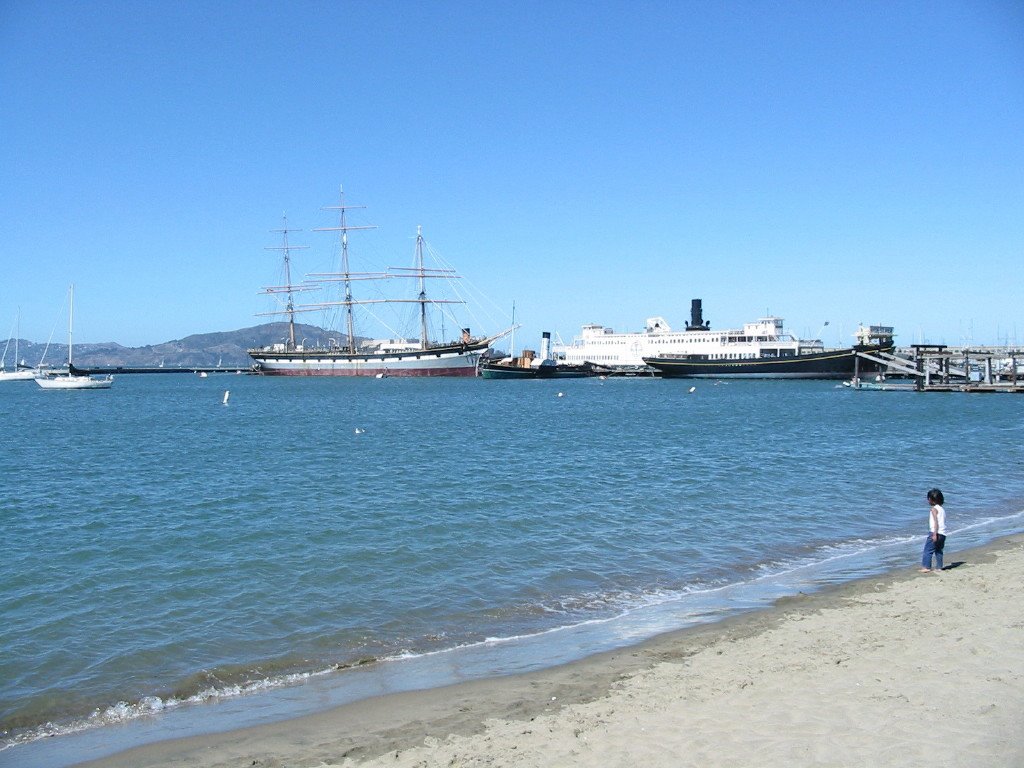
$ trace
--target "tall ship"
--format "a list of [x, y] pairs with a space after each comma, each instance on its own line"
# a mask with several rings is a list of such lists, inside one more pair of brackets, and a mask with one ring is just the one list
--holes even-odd
[[[376, 228], [372, 226], [355, 226], [348, 223], [348, 211], [365, 206], [347, 206], [343, 196], [339, 205], [324, 208], [338, 212], [339, 226], [320, 228], [314, 231], [337, 233], [340, 247], [340, 272], [313, 273], [307, 282], [293, 284], [291, 276], [291, 251], [307, 247], [288, 244], [288, 227], [274, 231], [282, 234], [282, 245], [269, 249], [283, 251], [285, 285], [265, 287], [264, 293], [285, 298], [282, 310], [262, 314], [288, 316], [289, 336], [283, 342], [248, 351], [257, 372], [266, 375], [318, 376], [476, 376], [478, 360], [494, 341], [506, 335], [509, 331], [486, 337], [473, 336], [469, 327], [460, 327], [458, 338], [447, 340], [432, 340], [428, 318], [431, 310], [445, 309], [445, 305], [466, 303], [461, 298], [429, 298], [426, 286], [430, 280], [456, 280], [461, 277], [449, 268], [428, 268], [424, 263], [424, 240], [421, 228], [417, 228], [414, 267], [389, 267], [383, 272], [355, 272], [350, 269], [348, 243], [350, 232]], [[359, 339], [356, 335], [355, 307], [382, 304], [418, 304], [419, 338]], [[344, 314], [344, 346], [329, 341], [326, 346], [310, 347], [296, 341], [294, 317], [297, 313], [327, 310], [340, 307]], [[358, 298], [353, 285], [381, 284], [414, 280], [419, 290], [413, 298]], [[342, 299], [302, 304], [295, 304], [295, 293], [323, 290], [340, 284]]]
[[893, 328], [888, 326], [861, 326], [855, 335], [856, 344], [843, 348], [825, 348], [820, 339], [803, 340], [785, 332], [783, 318], [773, 316], [763, 317], [738, 329], [712, 330], [710, 322], [703, 319], [702, 299], [692, 299], [690, 321], [683, 330], [675, 330], [661, 317], [649, 318], [642, 332], [619, 333], [599, 325], [591, 324], [583, 326], [581, 335], [570, 344], [555, 346], [555, 358], [573, 363], [590, 362], [613, 367], [620, 371], [647, 370], [666, 377], [823, 378], [849, 379], [857, 369], [861, 372], [875, 371], [875, 364], [857, 358], [857, 352], [890, 352], [893, 348]]

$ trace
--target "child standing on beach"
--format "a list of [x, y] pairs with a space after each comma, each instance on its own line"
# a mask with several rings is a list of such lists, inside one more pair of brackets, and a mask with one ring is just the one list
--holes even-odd
[[936, 570], [943, 570], [943, 553], [946, 536], [944, 504], [944, 497], [940, 489], [934, 488], [927, 492], [927, 499], [930, 505], [929, 522], [929, 534], [925, 542], [923, 551], [921, 572], [931, 572], [933, 556], [935, 562]]

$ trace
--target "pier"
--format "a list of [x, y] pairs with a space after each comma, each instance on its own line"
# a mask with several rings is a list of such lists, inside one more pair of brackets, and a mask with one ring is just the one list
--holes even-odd
[[[914, 344], [907, 348], [888, 352], [857, 352], [854, 377], [850, 384], [853, 388], [877, 390], [908, 390], [929, 392], [1024, 393], [1024, 349], [1003, 347], [971, 348], [932, 344]], [[860, 360], [865, 360], [882, 367], [885, 372], [872, 378], [862, 379], [860, 373]]]
[[254, 372], [252, 368], [235, 366], [227, 367], [220, 366], [212, 367], [208, 366], [176, 367], [150, 366], [116, 366], [82, 367], [71, 365], [71, 373], [75, 375], [105, 375], [138, 374], [205, 374], [217, 373], [238, 374], [249, 374]]

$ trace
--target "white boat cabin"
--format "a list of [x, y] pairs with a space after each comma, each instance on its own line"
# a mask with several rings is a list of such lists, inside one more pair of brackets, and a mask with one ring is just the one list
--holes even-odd
[[785, 332], [782, 317], [768, 316], [746, 324], [740, 329], [715, 330], [705, 327], [674, 331], [663, 317], [647, 318], [643, 332], [618, 332], [598, 324], [586, 324], [570, 344], [555, 345], [553, 352], [557, 360], [573, 364], [588, 362], [624, 368], [643, 367], [643, 357], [691, 357], [696, 359], [719, 360], [761, 359], [787, 357], [824, 349], [820, 340], [801, 340]]

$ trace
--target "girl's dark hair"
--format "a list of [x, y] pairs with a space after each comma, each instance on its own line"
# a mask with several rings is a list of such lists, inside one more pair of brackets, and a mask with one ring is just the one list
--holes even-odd
[[937, 488], [933, 488], [927, 492], [927, 498], [930, 503], [940, 505], [944, 504], [944, 497], [942, 492]]

